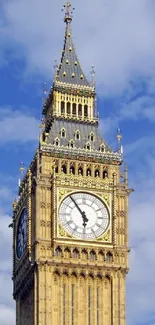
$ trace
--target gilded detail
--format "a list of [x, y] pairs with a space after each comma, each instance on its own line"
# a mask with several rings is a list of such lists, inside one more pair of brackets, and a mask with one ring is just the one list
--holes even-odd
[[[127, 168], [122, 172], [122, 166], [123, 159], [120, 148], [116, 151], [112, 150], [100, 133], [98, 125], [98, 113], [96, 107], [95, 72], [92, 66], [92, 81], [87, 80], [77, 56], [72, 37], [71, 27], [72, 17], [72, 8], [70, 2], [66, 0], [64, 21], [66, 25], [65, 36], [62, 55], [60, 64], [55, 63], [54, 81], [50, 90], [43, 103], [43, 118], [39, 143], [34, 157], [19, 187], [18, 200], [13, 203], [13, 217], [11, 227], [13, 227], [13, 296], [16, 302], [16, 325], [99, 325], [103, 324], [110, 325], [116, 324], [125, 325], [125, 287], [126, 275], [128, 271], [128, 196], [131, 191], [128, 187], [128, 175]], [[21, 219], [24, 206], [28, 211], [28, 224], [26, 218]], [[25, 239], [24, 234], [27, 228], [28, 235], [27, 244], [23, 245]], [[23, 220], [21, 228], [20, 225], [19, 220]]]
[[109, 242], [110, 240], [110, 228], [104, 235], [99, 238], [97, 238], [97, 241], [105, 242]]

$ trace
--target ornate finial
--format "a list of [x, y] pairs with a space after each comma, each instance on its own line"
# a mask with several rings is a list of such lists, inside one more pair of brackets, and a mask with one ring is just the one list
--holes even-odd
[[44, 96], [46, 96], [47, 92], [47, 83], [45, 81], [43, 91]]
[[64, 22], [67, 24], [71, 23], [72, 19], [73, 10], [75, 10], [75, 8], [72, 8], [72, 6], [70, 2], [71, 1], [66, 1], [66, 4], [64, 6], [65, 9], [62, 9], [62, 11], [65, 10], [65, 13]]
[[45, 120], [43, 116], [41, 119], [41, 123], [39, 127], [41, 127], [39, 128], [43, 130], [45, 126]]
[[56, 79], [58, 76], [58, 69], [57, 60], [55, 60], [55, 63], [53, 67], [54, 67], [54, 78]]
[[92, 81], [92, 85], [94, 88], [95, 84], [95, 77], [94, 79], [95, 75], [95, 71], [94, 66], [93, 64], [91, 68], [93, 69], [91, 69]]
[[117, 139], [119, 144], [119, 146], [122, 138], [122, 136], [121, 131], [119, 127], [117, 130]]
[[121, 145], [121, 141], [122, 137], [121, 130], [119, 127], [117, 130], [117, 135], [118, 145], [118, 149], [121, 154], [123, 154], [123, 146]]
[[124, 172], [124, 181], [127, 186], [128, 184], [128, 167], [129, 166], [125, 165]]
[[21, 181], [23, 177], [25, 169], [24, 164], [22, 161], [20, 164], [20, 169], [19, 170], [20, 174], [19, 181], [19, 187], [21, 185]]
[[47, 84], [45, 81], [43, 89], [43, 96], [42, 101], [44, 105], [44, 103], [46, 98], [47, 92]]

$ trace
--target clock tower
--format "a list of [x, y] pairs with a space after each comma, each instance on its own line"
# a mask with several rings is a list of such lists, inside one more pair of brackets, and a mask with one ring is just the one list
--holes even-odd
[[87, 80], [80, 65], [73, 43], [71, 25], [72, 20], [71, 5], [68, 1], [65, 6], [65, 20], [66, 27], [64, 45], [60, 65], [56, 69], [53, 84], [43, 106], [44, 123], [40, 137], [38, 149], [19, 187], [19, 199], [13, 205], [13, 295], [16, 302], [16, 325], [125, 325], [126, 319], [125, 284], [128, 271], [128, 197], [130, 193], [127, 168], [122, 172], [122, 155], [121, 150], [113, 151], [107, 144], [100, 134], [98, 126], [98, 116], [96, 110], [96, 94], [94, 82], [90, 84]]

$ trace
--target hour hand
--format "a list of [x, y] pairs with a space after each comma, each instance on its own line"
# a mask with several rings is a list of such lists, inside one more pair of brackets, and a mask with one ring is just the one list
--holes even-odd
[[87, 223], [89, 220], [86, 215], [84, 211], [82, 215], [83, 221], [83, 226], [86, 227]]

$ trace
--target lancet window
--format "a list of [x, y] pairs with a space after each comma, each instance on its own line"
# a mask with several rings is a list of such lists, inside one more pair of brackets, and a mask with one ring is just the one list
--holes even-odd
[[80, 140], [80, 131], [78, 129], [75, 134], [75, 138], [76, 140]]
[[95, 172], [95, 177], [99, 177], [100, 175], [99, 169], [96, 169]]
[[90, 254], [90, 260], [96, 260], [96, 253], [93, 251], [91, 251]]
[[82, 116], [82, 104], [79, 104], [78, 107], [78, 115], [81, 116]]
[[74, 148], [75, 142], [72, 140], [70, 140], [69, 145], [70, 148]]
[[84, 116], [87, 117], [88, 117], [88, 105], [84, 105]]
[[83, 175], [83, 170], [81, 166], [78, 170], [78, 174], [81, 175]]
[[62, 165], [61, 169], [62, 173], [66, 174], [67, 172], [67, 170], [66, 165]]
[[72, 108], [72, 113], [75, 117], [76, 115], [76, 111], [77, 107], [76, 103], [73, 103]]
[[66, 138], [66, 130], [63, 128], [61, 131], [61, 138]]
[[65, 102], [63, 100], [61, 103], [61, 114], [64, 114], [65, 112]]
[[113, 260], [113, 256], [111, 252], [108, 252], [106, 255], [106, 261], [108, 262], [112, 262]]
[[89, 138], [91, 142], [93, 142], [95, 138], [95, 136], [93, 132], [91, 134], [90, 132]]
[[86, 149], [89, 150], [91, 150], [91, 144], [88, 142], [86, 145]]
[[71, 106], [70, 102], [67, 102], [67, 114], [70, 115], [71, 113]]
[[91, 176], [91, 169], [89, 167], [86, 172], [87, 177], [88, 176]]
[[59, 247], [57, 247], [55, 251], [55, 255], [58, 257], [61, 257], [62, 255], [62, 249]]
[[107, 177], [108, 177], [108, 173], [107, 170], [104, 170], [103, 173], [103, 179]]
[[103, 143], [100, 147], [100, 151], [103, 152], [105, 152], [105, 145]]
[[70, 169], [70, 173], [74, 175], [75, 175], [75, 170], [74, 166], [71, 166]]
[[54, 142], [55, 145], [58, 146], [60, 145], [60, 139], [58, 138], [56, 138]]

